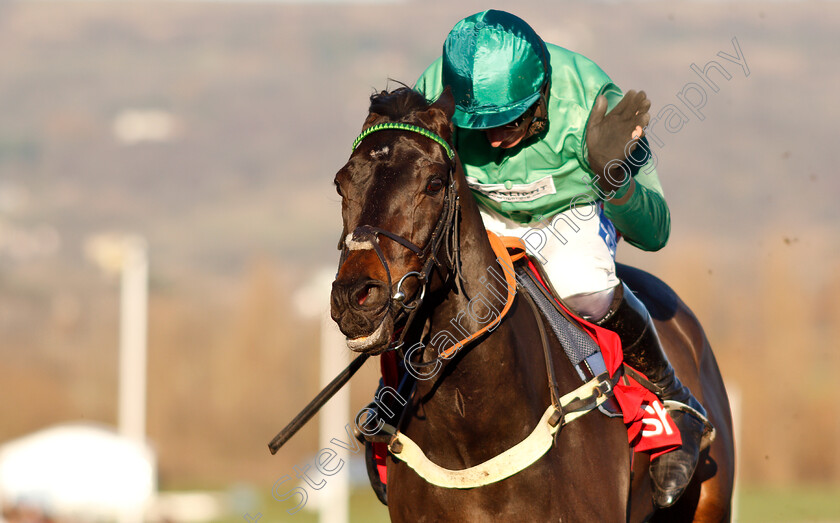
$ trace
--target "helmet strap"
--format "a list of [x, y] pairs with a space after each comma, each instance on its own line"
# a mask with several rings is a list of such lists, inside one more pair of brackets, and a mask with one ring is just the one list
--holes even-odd
[[534, 113], [525, 136], [525, 140], [534, 136], [541, 134], [547, 130], [548, 126], [548, 115], [547, 104], [549, 81], [547, 78], [546, 81], [541, 88], [539, 100], [536, 102], [537, 106]]
[[548, 127], [548, 111], [547, 104], [549, 93], [551, 74], [551, 70], [549, 64], [549, 59], [545, 45], [541, 46], [542, 56], [542, 62], [545, 78], [544, 82], [540, 90], [540, 96], [528, 129], [524, 138], [526, 140], [534, 136], [544, 133]]

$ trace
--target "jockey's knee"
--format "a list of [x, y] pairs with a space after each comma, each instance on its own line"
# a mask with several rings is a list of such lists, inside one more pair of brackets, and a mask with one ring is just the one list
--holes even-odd
[[616, 288], [613, 287], [608, 289], [596, 292], [575, 294], [564, 298], [563, 301], [577, 314], [581, 317], [593, 323], [598, 321], [605, 317], [609, 311], [615, 295]]

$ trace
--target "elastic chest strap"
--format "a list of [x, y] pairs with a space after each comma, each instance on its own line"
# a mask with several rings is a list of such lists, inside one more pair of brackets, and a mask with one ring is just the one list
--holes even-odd
[[508, 248], [526, 249], [521, 239], [508, 237], [501, 238], [491, 231], [487, 230], [488, 239], [500, 265], [506, 281], [507, 293], [505, 305], [497, 317], [477, 331], [471, 334], [440, 353], [439, 359], [448, 359], [462, 348], [485, 333], [494, 329], [497, 324], [503, 320], [509, 311], [516, 295], [516, 282], [511, 254], [508, 252]]

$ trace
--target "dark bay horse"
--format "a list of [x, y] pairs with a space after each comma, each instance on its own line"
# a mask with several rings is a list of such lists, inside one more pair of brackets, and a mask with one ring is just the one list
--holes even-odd
[[[342, 200], [342, 257], [331, 297], [331, 313], [354, 351], [381, 355], [396, 339], [424, 339], [457, 323], [470, 334], [479, 331], [483, 324], [464, 312], [477, 295], [506, 294], [505, 284], [486, 276], [488, 268], [498, 264], [457, 157], [448, 158], [454, 103], [448, 91], [432, 106], [419, 93], [403, 88], [374, 95], [363, 130], [385, 122], [403, 122], [435, 134], [390, 128], [364, 135], [334, 181]], [[644, 271], [619, 266], [619, 274], [649, 308], [676, 372], [705, 406], [718, 434], [713, 444], [703, 453], [691, 486], [673, 508], [655, 513], [650, 494], [647, 456], [631, 453], [622, 419], [591, 413], [561, 428], [550, 450], [526, 469], [500, 481], [472, 489], [441, 488], [427, 482], [400, 460], [390, 459], [387, 463], [389, 515], [394, 522], [470, 521], [601, 522], [657, 520], [670, 521], [724, 521], [730, 519], [734, 464], [731, 416], [724, 386], [713, 353], [697, 319], [669, 287]], [[503, 321], [445, 361], [433, 378], [419, 381], [398, 429], [420, 446], [430, 460], [447, 469], [464, 469], [485, 462], [519, 443], [532, 432], [551, 401], [537, 316], [518, 294]], [[553, 366], [562, 394], [578, 387], [581, 382], [557, 341], [552, 336]], [[433, 361], [439, 352], [430, 345], [423, 348], [423, 361]], [[455, 197], [460, 211], [451, 211]]]

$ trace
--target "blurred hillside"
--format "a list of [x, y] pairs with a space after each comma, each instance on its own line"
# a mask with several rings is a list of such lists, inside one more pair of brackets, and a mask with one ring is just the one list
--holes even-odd
[[[314, 425], [271, 459], [264, 444], [317, 390], [317, 324], [297, 314], [292, 295], [319, 267], [335, 265], [340, 216], [331, 178], [344, 162], [366, 113], [367, 97], [391, 78], [411, 84], [438, 53], [448, 31], [458, 19], [484, 8], [484, 3], [433, 1], [378, 5], [156, 2], [0, 2], [0, 399], [0, 442], [62, 419], [115, 420], [117, 312], [116, 286], [83, 257], [84, 238], [104, 230], [131, 231], [149, 239], [152, 267], [150, 334], [149, 432], [159, 452], [163, 486], [222, 485], [238, 480], [269, 483], [314, 450]], [[661, 253], [644, 254], [622, 245], [619, 258], [651, 270], [672, 284], [704, 323], [727, 382], [740, 390], [743, 401], [742, 478], [754, 482], [840, 482], [840, 424], [827, 416], [840, 392], [831, 372], [837, 367], [840, 330], [840, 217], [835, 200], [840, 187], [834, 160], [834, 123], [840, 113], [831, 88], [840, 84], [836, 39], [840, 8], [837, 3], [614, 3], [500, 2], [496, 5], [522, 16], [547, 40], [585, 54], [600, 64], [623, 89], [645, 89], [658, 111], [667, 104], [681, 105], [676, 94], [697, 78], [689, 66], [718, 59], [733, 76], [708, 95], [701, 120], [682, 106], [690, 120], [676, 133], [660, 130], [659, 173], [672, 210], [672, 240]], [[355, 380], [354, 408], [362, 407], [374, 385], [375, 364]], [[737, 38], [751, 74], [718, 56], [719, 51], [733, 55], [732, 37]]]

